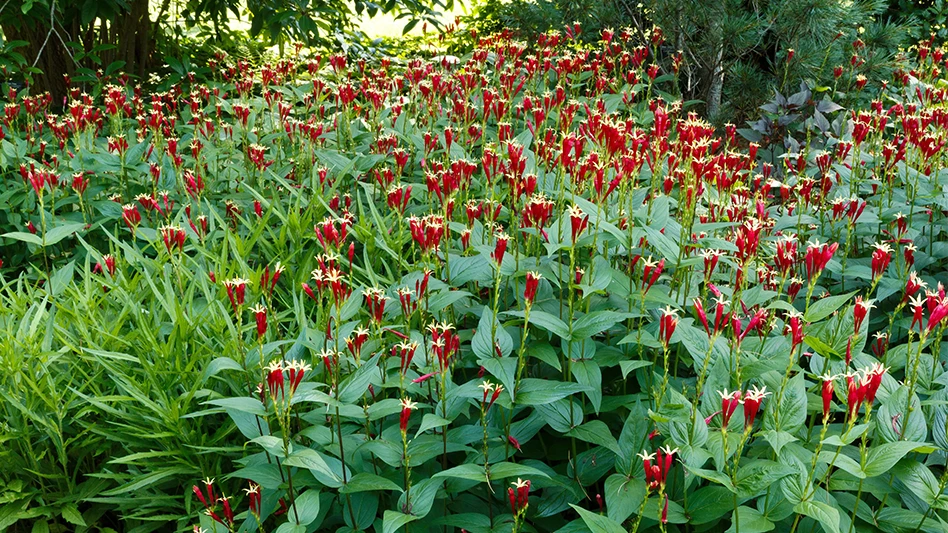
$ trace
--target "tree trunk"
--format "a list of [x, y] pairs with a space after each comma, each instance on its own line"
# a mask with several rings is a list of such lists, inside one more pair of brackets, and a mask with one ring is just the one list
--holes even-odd
[[710, 119], [714, 120], [719, 113], [722, 99], [724, 80], [723, 55], [724, 45], [724, 37], [719, 23], [715, 23], [712, 28], [715, 34], [715, 49], [714, 58], [710, 66], [710, 76], [707, 99], [707, 115]]
[[29, 92], [36, 94], [49, 91], [56, 105], [68, 95], [64, 75], [75, 76], [78, 66], [62, 41], [79, 43], [84, 51], [89, 52], [96, 46], [102, 44], [116, 45], [114, 49], [97, 52], [102, 64], [95, 64], [90, 60], [80, 61], [81, 66], [94, 70], [105, 69], [115, 61], [124, 61], [124, 65], [118, 70], [143, 78], [149, 70], [153, 45], [152, 23], [149, 17], [149, 0], [128, 0], [129, 10], [110, 20], [95, 19], [87, 25], [80, 25], [79, 16], [71, 16], [67, 29], [58, 23], [67, 19], [62, 12], [58, 13], [56, 32], [52, 32], [48, 26], [48, 20], [26, 19], [21, 15], [0, 27], [7, 40], [22, 40], [28, 43], [21, 51], [31, 65], [35, 59], [35, 66], [43, 72], [34, 75]]
[[64, 75], [72, 75], [75, 71], [76, 66], [65, 47], [55, 33], [51, 33], [48, 27], [29, 21], [24, 20], [22, 16], [17, 16], [17, 25], [9, 24], [3, 24], [2, 30], [6, 40], [22, 40], [27, 42], [26, 46], [18, 50], [27, 58], [28, 64], [32, 65], [35, 59], [35, 67], [43, 71], [38, 74], [33, 74], [29, 92], [36, 94], [48, 91], [52, 94], [54, 105], [59, 105], [66, 94], [66, 86]]

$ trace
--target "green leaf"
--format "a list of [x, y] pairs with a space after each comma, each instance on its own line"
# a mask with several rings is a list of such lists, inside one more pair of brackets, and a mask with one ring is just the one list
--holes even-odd
[[614, 438], [606, 424], [600, 420], [594, 420], [574, 428], [565, 435], [575, 437], [583, 441], [602, 446], [612, 451], [618, 455], [621, 454], [617, 440]]
[[[513, 477], [530, 479], [541, 478], [547, 479], [550, 477], [546, 473], [528, 466], [512, 463], [504, 462], [490, 465], [490, 476], [492, 480]], [[485, 470], [483, 465], [471, 464], [463, 464], [438, 473], [432, 476], [432, 479], [444, 477], [463, 479], [480, 482], [487, 482]]]
[[[574, 323], [572, 338], [573, 342], [585, 340], [606, 330], [630, 316], [626, 313], [621, 313], [613, 311], [598, 311], [583, 316]], [[531, 311], [531, 320], [533, 314]]]
[[320, 508], [319, 491], [315, 489], [310, 489], [305, 492], [297, 496], [291, 509], [287, 512], [287, 516], [292, 523], [302, 526], [307, 526], [314, 522], [318, 517]]
[[583, 521], [592, 533], [625, 533], [625, 529], [617, 522], [611, 518], [594, 513], [573, 504], [569, 504], [580, 516]]
[[868, 478], [874, 477], [888, 472], [892, 467], [908, 453], [917, 448], [926, 446], [926, 443], [898, 441], [898, 442], [886, 443], [870, 447], [865, 464], [862, 469], [864, 474]]
[[437, 473], [432, 476], [433, 479], [445, 477], [450, 478], [462, 479], [479, 482], [487, 482], [485, 470], [483, 465], [471, 464], [463, 464]]
[[769, 520], [756, 509], [745, 506], [741, 506], [737, 508], [737, 516], [732, 512], [731, 526], [726, 533], [735, 533], [738, 531], [737, 527], [738, 523], [740, 533], [764, 533], [775, 529], [775, 524]]
[[84, 527], [88, 527], [77, 507], [76, 504], [70, 503], [64, 505], [61, 509], [62, 516], [64, 520], [73, 525]]
[[43, 245], [42, 238], [38, 235], [26, 232], [10, 232], [2, 235], [2, 237], [8, 238], [41, 246]]
[[776, 396], [769, 397], [769, 402], [766, 409], [763, 427], [768, 430], [781, 431], [792, 433], [803, 427], [806, 422], [807, 408], [806, 386], [803, 373], [797, 373], [787, 384], [783, 396], [779, 400]]
[[611, 519], [620, 524], [639, 510], [646, 495], [647, 490], [645, 482], [641, 479], [627, 478], [621, 474], [612, 474], [606, 480], [604, 486], [604, 493], [607, 515]]
[[579, 384], [585, 387], [585, 393], [590, 400], [596, 413], [598, 414], [601, 406], [602, 398], [602, 374], [598, 364], [594, 361], [590, 360], [575, 361], [572, 368], [574, 377]]
[[512, 400], [514, 392], [517, 367], [520, 358], [510, 357], [504, 357], [500, 358], [494, 357], [493, 358], [483, 359], [478, 362], [488, 372], [499, 380], [503, 385]]
[[685, 464], [685, 468], [693, 474], [704, 479], [708, 480], [723, 486], [733, 493], [737, 493], [737, 489], [734, 486], [730, 478], [724, 473], [713, 470], [691, 467]]
[[622, 373], [623, 379], [627, 379], [629, 373], [639, 368], [643, 368], [651, 365], [652, 363], [649, 361], [637, 360], [631, 361], [620, 361], [619, 364]]
[[[550, 332], [565, 340], [569, 338], [569, 330], [567, 324], [553, 315], [539, 310], [534, 309], [530, 311], [529, 324], [537, 326]], [[525, 316], [524, 311], [507, 311], [505, 314], [522, 318]]]
[[766, 492], [774, 483], [793, 473], [793, 469], [786, 465], [767, 460], [757, 459], [743, 464], [738, 470], [735, 482], [739, 498], [750, 498]]
[[799, 439], [786, 431], [767, 430], [760, 433], [771, 446], [775, 453], [779, 456], [781, 449], [786, 445]]
[[819, 501], [802, 501], [793, 506], [793, 512], [805, 515], [815, 520], [820, 523], [826, 533], [840, 533], [840, 516], [838, 510], [834, 507], [826, 503]]
[[361, 366], [344, 381], [340, 386], [340, 390], [338, 398], [341, 403], [352, 403], [361, 398], [367, 393], [368, 386], [372, 383], [372, 380], [378, 377], [377, 367], [382, 353], [381, 351], [369, 360], [363, 362]]
[[709, 485], [699, 489], [689, 496], [688, 507], [688, 513], [691, 517], [689, 523], [696, 525], [706, 524], [718, 519], [733, 509], [721, 503], [732, 500], [733, 496], [731, 491], [725, 487], [718, 485]]
[[418, 519], [417, 517], [410, 515], [390, 510], [386, 510], [383, 514], [383, 522], [382, 533], [394, 533], [400, 529], [406, 524]]
[[85, 223], [70, 223], [54, 227], [47, 232], [45, 240], [45, 245], [50, 246], [58, 243], [67, 237], [80, 230], [85, 227]]
[[490, 465], [490, 475], [491, 479], [495, 479], [510, 478], [514, 477], [528, 479], [539, 479], [537, 478], [550, 479], [547, 474], [535, 468], [520, 464], [505, 462]]
[[416, 433], [416, 436], [421, 434], [425, 431], [429, 429], [446, 426], [451, 423], [451, 420], [443, 418], [431, 413], [426, 413], [423, 418], [420, 426]]
[[903, 484], [916, 496], [927, 504], [932, 505], [944, 509], [946, 501], [940, 493], [938, 480], [928, 467], [917, 461], [907, 460], [899, 463], [894, 472], [897, 479]]
[[355, 475], [340, 489], [340, 493], [352, 493], [383, 490], [390, 491], [402, 491], [401, 487], [392, 481], [381, 476], [368, 472], [360, 472]]
[[488, 306], [484, 306], [481, 315], [476, 331], [471, 341], [471, 347], [475, 354], [481, 359], [490, 359], [498, 356], [491, 342], [491, 332], [492, 324], [495, 329], [494, 336], [494, 340], [499, 348], [501, 357], [509, 355], [514, 349], [513, 341], [509, 333], [505, 330], [494, 316], [491, 310]]
[[843, 295], [831, 296], [813, 301], [809, 306], [804, 316], [805, 321], [811, 323], [817, 322], [829, 316], [850, 300], [858, 291], [854, 291]]
[[207, 401], [202, 405], [213, 405], [254, 415], [263, 417], [267, 414], [263, 404], [257, 399], [246, 397], [236, 397], [232, 398], [225, 398]]
[[587, 391], [587, 387], [574, 383], [568, 383], [532, 378], [525, 378], [521, 380], [520, 389], [518, 389], [515, 404], [525, 406], [544, 404], [550, 403], [575, 393]]
[[331, 488], [338, 488], [342, 487], [342, 480], [333, 470], [321, 454], [314, 450], [309, 448], [303, 448], [293, 453], [284, 460], [284, 465], [298, 467], [308, 469], [319, 482]]

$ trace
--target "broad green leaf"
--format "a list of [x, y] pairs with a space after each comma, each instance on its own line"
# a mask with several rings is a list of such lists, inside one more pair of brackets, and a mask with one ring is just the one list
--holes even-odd
[[731, 526], [726, 533], [737, 533], [738, 531], [742, 533], [764, 533], [775, 529], [775, 524], [769, 520], [756, 509], [741, 505], [737, 509], [736, 517], [732, 511]]
[[386, 510], [383, 514], [383, 522], [382, 533], [394, 533], [410, 522], [418, 519], [417, 517], [407, 514], [401, 513], [396, 511]]
[[618, 523], [607, 516], [603, 516], [592, 512], [573, 504], [569, 504], [580, 516], [583, 521], [592, 533], [625, 533], [625, 529]]
[[865, 464], [862, 469], [865, 476], [868, 478], [874, 477], [888, 472], [892, 467], [908, 453], [918, 448], [926, 446], [926, 443], [901, 441], [896, 442], [873, 445], [869, 449]]
[[815, 300], [811, 303], [806, 311], [804, 318], [805, 322], [813, 323], [817, 322], [827, 317], [836, 311], [850, 300], [858, 291], [854, 291], [843, 295], [831, 296]]
[[319, 491], [315, 489], [310, 489], [297, 496], [292, 507], [287, 514], [289, 520], [297, 525], [303, 526], [307, 526], [314, 522], [318, 516], [320, 508]]
[[485, 370], [499, 380], [512, 400], [514, 393], [516, 374], [519, 358], [515, 357], [503, 357], [501, 358], [494, 357], [480, 360], [479, 363]]
[[[629, 314], [606, 310], [591, 313], [583, 316], [574, 322], [572, 337], [572, 342], [582, 341], [600, 333], [612, 327], [616, 324], [628, 318]], [[531, 311], [531, 319], [533, 313]]]
[[80, 230], [85, 227], [85, 223], [70, 223], [54, 227], [47, 232], [45, 240], [45, 246], [51, 246], [58, 243], [67, 237]]
[[689, 495], [688, 506], [689, 523], [696, 525], [706, 524], [718, 519], [732, 510], [732, 507], [722, 504], [722, 502], [733, 500], [733, 493], [725, 487], [718, 485], [710, 485], [701, 488]]
[[579, 384], [585, 387], [585, 392], [587, 396], [592, 404], [594, 411], [598, 414], [601, 406], [602, 398], [602, 374], [601, 370], [596, 362], [592, 360], [574, 361], [572, 368], [574, 377]]
[[[568, 326], [563, 321], [551, 314], [535, 309], [530, 311], [529, 323], [539, 327], [554, 334], [562, 339], [568, 339], [570, 335]], [[517, 317], [524, 318], [524, 311], [508, 311], [504, 314]]]
[[639, 510], [646, 495], [646, 484], [642, 479], [628, 478], [621, 474], [612, 474], [606, 480], [604, 486], [604, 495], [606, 506], [607, 516], [611, 519], [620, 524]]
[[378, 372], [377, 368], [382, 352], [380, 352], [367, 361], [363, 361], [360, 367], [340, 384], [340, 391], [338, 397], [339, 401], [343, 403], [352, 403], [366, 395], [368, 387], [374, 379], [378, 379]]
[[826, 503], [813, 500], [815, 501], [802, 501], [793, 506], [794, 512], [808, 516], [819, 522], [823, 529], [827, 533], [840, 533], [840, 518], [839, 511], [834, 507]]
[[491, 342], [492, 323], [495, 329], [494, 334], [494, 340], [500, 352], [501, 357], [509, 355], [514, 349], [513, 341], [509, 333], [507, 333], [494, 316], [491, 310], [488, 306], [484, 306], [481, 315], [476, 331], [471, 341], [471, 347], [477, 357], [481, 359], [489, 359], [499, 356]]
[[355, 493], [359, 492], [384, 490], [389, 491], [401, 491], [402, 489], [399, 485], [388, 479], [370, 472], [361, 472], [356, 474], [340, 489], [340, 493]]
[[515, 404], [526, 406], [542, 404], [546, 404], [576, 393], [586, 391], [587, 387], [574, 383], [568, 383], [531, 378], [525, 378], [521, 380], [520, 388], [517, 393]]
[[235, 397], [233, 398], [227, 398], [212, 400], [203, 403], [206, 405], [213, 405], [246, 413], [263, 417], [268, 415], [262, 403], [257, 399], [246, 397]]
[[421, 434], [426, 430], [445, 426], [451, 423], [451, 420], [443, 418], [431, 413], [426, 413], [423, 418], [420, 426], [416, 433], [416, 436]]
[[284, 465], [289, 466], [293, 466], [308, 469], [318, 481], [328, 487], [337, 489], [343, 486], [342, 479], [329, 465], [326, 460], [321, 454], [314, 450], [309, 448], [303, 448], [296, 451], [284, 460]]
[[574, 428], [566, 434], [569, 436], [575, 437], [583, 441], [602, 446], [612, 451], [618, 455], [620, 452], [618, 443], [611, 433], [607, 425], [603, 422], [599, 420], [593, 420]]

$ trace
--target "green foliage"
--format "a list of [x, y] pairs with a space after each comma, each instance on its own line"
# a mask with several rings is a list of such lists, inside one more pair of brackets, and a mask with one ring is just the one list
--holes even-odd
[[[243, 63], [212, 69], [207, 83], [186, 76], [195, 65], [174, 64], [182, 80], [159, 94], [102, 82], [70, 101], [65, 114], [52, 113], [50, 98], [13, 91], [4, 105], [0, 162], [0, 529], [12, 531], [366, 531], [760, 531], [941, 530], [948, 519], [945, 349], [948, 211], [942, 51], [923, 44], [894, 84], [861, 89], [880, 105], [845, 109], [846, 89], [805, 88], [766, 104], [763, 128], [715, 130], [680, 99], [679, 76], [661, 70], [663, 50], [624, 31], [593, 47], [577, 36], [529, 44], [494, 35], [463, 57], [375, 63], [300, 54], [255, 68]], [[764, 141], [750, 147], [738, 134]]]

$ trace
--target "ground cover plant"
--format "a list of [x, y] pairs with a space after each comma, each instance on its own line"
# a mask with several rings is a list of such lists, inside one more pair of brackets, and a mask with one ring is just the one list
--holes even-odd
[[658, 68], [662, 33], [605, 32], [594, 50], [575, 45], [572, 29], [528, 44], [493, 35], [464, 57], [372, 64], [339, 56], [289, 58], [259, 69], [217, 58], [215, 79], [149, 95], [118, 77], [72, 91], [60, 113], [49, 97], [7, 93], [0, 144], [2, 237], [0, 527], [16, 531], [594, 531], [948, 531], [945, 335], [946, 211], [944, 53], [933, 41], [923, 42], [865, 110], [835, 105], [842, 87], [776, 96], [758, 123], [716, 131], [676, 98], [676, 71]]

